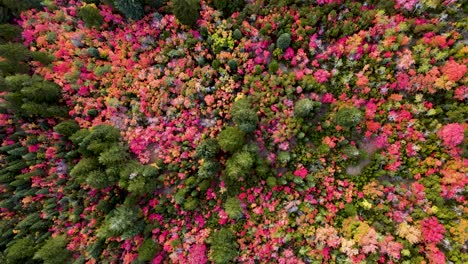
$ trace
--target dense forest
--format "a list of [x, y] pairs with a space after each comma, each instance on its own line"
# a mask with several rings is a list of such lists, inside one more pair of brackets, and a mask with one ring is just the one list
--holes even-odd
[[468, 263], [468, 209], [467, 205], [468, 163], [468, 73], [468, 3], [455, 0], [139, 0], [0, 0], [0, 264], [195, 263], [394, 263], [417, 264]]

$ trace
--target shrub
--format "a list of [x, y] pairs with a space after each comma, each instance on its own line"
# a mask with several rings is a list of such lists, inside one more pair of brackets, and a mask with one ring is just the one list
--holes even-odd
[[44, 264], [58, 264], [67, 263], [67, 262], [71, 256], [71, 252], [66, 249], [67, 243], [65, 236], [57, 236], [59, 237], [50, 238], [34, 255], [34, 259], [42, 260]]
[[180, 23], [191, 27], [195, 25], [199, 17], [200, 1], [198, 0], [175, 0], [173, 1], [172, 2], [172, 6], [173, 12], [175, 16]]
[[236, 197], [228, 197], [224, 205], [224, 209], [229, 217], [233, 219], [238, 219], [242, 217], [243, 215], [241, 204], [241, 201]]
[[113, 0], [115, 8], [123, 14], [127, 18], [134, 20], [139, 20], [144, 16], [144, 12], [143, 3], [139, 0]]
[[217, 136], [218, 143], [221, 149], [226, 152], [234, 152], [243, 146], [245, 141], [245, 136], [243, 132], [237, 127], [235, 127], [229, 126], [231, 127], [227, 127]]
[[282, 50], [286, 50], [289, 46], [291, 42], [291, 37], [289, 33], [282, 33], [277, 40], [277, 44], [276, 42], [277, 48], [278, 48]]
[[314, 101], [308, 98], [304, 98], [296, 102], [294, 107], [294, 111], [296, 116], [304, 118], [309, 117], [312, 112], [320, 107], [321, 103], [319, 102]]
[[346, 108], [342, 108], [337, 112], [335, 120], [337, 124], [341, 126], [341, 127], [348, 128], [354, 127], [360, 123], [363, 117], [363, 116], [362, 112], [358, 109], [354, 107], [344, 107]]
[[258, 121], [258, 117], [256, 111], [252, 107], [250, 102], [247, 98], [243, 98], [235, 101], [231, 110], [231, 114], [233, 118], [233, 120], [238, 126], [241, 131], [245, 133], [251, 133], [256, 129]]
[[93, 27], [97, 29], [101, 27], [102, 23], [104, 22], [103, 18], [100, 14], [98, 9], [97, 9], [95, 5], [91, 4], [92, 5], [87, 5], [80, 8], [77, 15], [84, 22], [86, 27], [91, 28]]

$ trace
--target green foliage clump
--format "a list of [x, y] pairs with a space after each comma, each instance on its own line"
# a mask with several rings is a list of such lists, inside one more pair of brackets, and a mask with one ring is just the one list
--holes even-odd
[[147, 239], [146, 238], [138, 249], [138, 260], [141, 261], [151, 261], [157, 252], [159, 248], [159, 245], [150, 238]]
[[233, 33], [233, 37], [235, 40], [239, 40], [241, 39], [243, 35], [241, 31], [239, 29], [235, 29]]
[[22, 29], [18, 26], [9, 24], [0, 24], [0, 44], [6, 43], [7, 42], [14, 41], [20, 38]]
[[231, 127], [227, 127], [217, 136], [218, 143], [221, 149], [226, 152], [234, 152], [239, 149], [244, 145], [245, 139], [245, 135], [238, 127], [234, 127], [230, 126]]
[[236, 152], [232, 157], [227, 160], [226, 165], [226, 177], [232, 180], [236, 180], [247, 175], [253, 167], [255, 160], [251, 153], [250, 153], [246, 151], [242, 151], [240, 152]]
[[6, 101], [4, 106], [11, 111], [19, 118], [38, 117], [55, 117], [66, 116], [67, 114], [66, 108], [60, 105], [61, 95], [61, 90], [59, 86], [53, 82], [47, 81], [38, 76], [33, 76], [23, 75], [8, 76], [5, 80], [5, 87], [10, 93], [5, 96]]
[[29, 237], [25, 237], [23, 238], [14, 240], [13, 244], [12, 244], [8, 248], [8, 250], [6, 256], [7, 263], [26, 263], [30, 260], [32, 259], [36, 250], [35, 246], [35, 242], [30, 238]]
[[214, 0], [213, 3], [216, 9], [217, 9], [223, 12], [224, 16], [228, 17], [229, 16], [233, 13], [240, 10], [245, 4], [245, 1], [243, 0]]
[[102, 226], [98, 229], [97, 236], [101, 238], [117, 237], [119, 236], [123, 239], [129, 239], [142, 232], [144, 227], [144, 223], [142, 219], [142, 215], [141, 210], [135, 207], [131, 207], [127, 205], [123, 205], [118, 207], [106, 216], [105, 220]]
[[243, 215], [241, 204], [241, 201], [236, 197], [228, 197], [224, 205], [224, 209], [229, 217], [229, 218], [234, 219], [238, 219], [242, 217]]
[[16, 73], [28, 73], [29, 67], [26, 62], [30, 59], [31, 53], [25, 46], [19, 43], [8, 43], [0, 45], [0, 57], [3, 57], [5, 59], [0, 61], [0, 76], [5, 76], [12, 75]]
[[137, 162], [132, 160], [127, 146], [124, 146], [120, 141], [120, 131], [116, 128], [106, 125], [100, 125], [88, 130], [84, 129], [77, 132], [70, 137], [73, 142], [78, 145], [78, 151], [84, 156], [73, 168], [69, 174], [80, 183], [86, 183], [96, 188], [104, 188], [112, 185], [118, 183], [120, 187], [124, 188], [133, 193], [140, 195], [149, 191], [156, 186], [157, 169], [150, 166], [144, 166]]
[[213, 177], [218, 173], [219, 169], [219, 164], [218, 162], [214, 160], [208, 159], [209, 160], [204, 160], [200, 167], [199, 166], [198, 174], [197, 174], [200, 179], [209, 179]]
[[286, 50], [289, 46], [291, 42], [291, 37], [289, 33], [282, 33], [278, 38], [276, 44], [277, 48], [281, 49], [282, 50]]
[[279, 63], [275, 60], [274, 60], [270, 62], [269, 67], [269, 72], [272, 73], [276, 73], [278, 71], [279, 67]]
[[258, 121], [258, 117], [256, 112], [253, 108], [251, 103], [247, 98], [243, 98], [235, 101], [231, 110], [231, 114], [233, 118], [233, 120], [238, 126], [241, 131], [245, 133], [251, 133], [256, 129]]
[[360, 123], [363, 117], [363, 116], [362, 112], [358, 109], [354, 107], [346, 107], [342, 108], [337, 112], [335, 120], [338, 125], [345, 128], [350, 128], [354, 127]]
[[37, 61], [41, 63], [43, 65], [47, 65], [51, 64], [54, 60], [54, 56], [46, 52], [42, 52], [38, 51], [36, 52], [32, 52], [31, 55], [33, 61]]
[[232, 230], [227, 228], [223, 228], [223, 229], [213, 232], [209, 238], [210, 247], [211, 249], [209, 255], [210, 260], [214, 262], [212, 263], [219, 264], [230, 263], [234, 261], [238, 254], [238, 245], [236, 241], [236, 237]]
[[87, 5], [80, 8], [77, 15], [85, 24], [86, 27], [99, 29], [104, 21], [102, 16], [100, 15], [99, 11], [95, 6], [91, 5]]
[[92, 57], [99, 58], [100, 55], [98, 49], [94, 48], [95, 47], [91, 47], [87, 49], [87, 54]]
[[44, 264], [58, 264], [67, 263], [71, 256], [71, 252], [66, 249], [67, 241], [65, 236], [57, 236], [59, 237], [50, 238], [34, 255], [34, 259], [42, 260]]
[[144, 15], [144, 10], [142, 1], [138, 0], [113, 0], [114, 5], [116, 9], [122, 13], [127, 18], [134, 20], [140, 20]]
[[200, 1], [198, 0], [176, 0], [172, 1], [172, 9], [175, 16], [180, 23], [191, 27], [195, 25], [199, 17]]
[[219, 147], [218, 143], [215, 139], [209, 138], [201, 142], [196, 148], [196, 157], [200, 158], [207, 159], [215, 158], [219, 151]]
[[63, 136], [66, 138], [68, 138], [78, 131], [80, 128], [77, 122], [73, 120], [69, 120], [60, 123], [53, 128], [55, 130], [54, 131]]
[[237, 70], [238, 64], [236, 60], [234, 59], [232, 59], [228, 61], [228, 64], [230, 71], [235, 72]]
[[296, 116], [304, 118], [308, 117], [321, 106], [321, 103], [319, 102], [314, 101], [308, 98], [304, 98], [296, 102], [294, 108], [294, 112]]

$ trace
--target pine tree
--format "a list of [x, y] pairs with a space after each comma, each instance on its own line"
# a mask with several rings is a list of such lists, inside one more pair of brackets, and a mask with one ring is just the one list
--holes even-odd
[[235, 235], [232, 230], [226, 228], [222, 229], [214, 232], [210, 235], [209, 240], [211, 250], [209, 254], [210, 260], [216, 264], [232, 263], [238, 254], [238, 246]]
[[217, 136], [218, 143], [221, 149], [226, 152], [234, 152], [239, 149], [244, 145], [245, 139], [245, 134], [237, 127], [227, 127]]
[[125, 17], [130, 19], [133, 20], [138, 20], [142, 18], [143, 18], [144, 14], [143, 1], [139, 0], [113, 0], [114, 5], [116, 9], [122, 13]]
[[198, 0], [173, 0], [172, 3], [172, 9], [175, 16], [180, 23], [191, 27], [195, 26], [197, 21], [199, 17], [200, 1]]
[[65, 236], [57, 236], [59, 237], [50, 238], [34, 255], [34, 259], [42, 260], [44, 264], [58, 264], [67, 263], [71, 256], [71, 252], [66, 249], [67, 241]]
[[258, 117], [256, 111], [254, 110], [250, 101], [248, 98], [243, 98], [234, 102], [233, 106], [231, 110], [231, 114], [233, 118], [234, 123], [236, 123], [241, 131], [245, 133], [249, 133], [253, 132], [256, 128], [258, 123]]

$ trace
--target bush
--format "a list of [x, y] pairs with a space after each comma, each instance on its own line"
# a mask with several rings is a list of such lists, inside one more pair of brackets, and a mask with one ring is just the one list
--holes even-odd
[[235, 101], [231, 110], [231, 114], [233, 118], [233, 120], [238, 126], [241, 131], [245, 133], [251, 133], [256, 129], [258, 121], [258, 117], [256, 111], [252, 107], [250, 102], [247, 98], [243, 98]]
[[241, 204], [241, 201], [236, 197], [228, 197], [224, 205], [224, 209], [229, 217], [232, 219], [238, 219], [242, 217], [243, 215]]
[[34, 259], [44, 260], [43, 264], [60, 264], [67, 263], [71, 256], [71, 252], [66, 249], [67, 243], [65, 236], [60, 236], [51, 238], [34, 254]]
[[309, 117], [311, 113], [319, 108], [321, 104], [320, 102], [316, 102], [308, 98], [304, 98], [296, 102], [294, 107], [294, 111], [296, 116], [304, 118]]
[[199, 17], [200, 1], [198, 0], [176, 0], [172, 1], [172, 9], [175, 16], [180, 23], [191, 27], [195, 25]]
[[104, 21], [98, 10], [95, 5], [87, 5], [80, 8], [77, 15], [85, 24], [86, 27], [90, 28], [95, 27], [93, 28], [99, 29]]
[[232, 126], [224, 129], [217, 137], [218, 143], [221, 149], [226, 152], [234, 152], [239, 149], [244, 145], [245, 140], [245, 136], [243, 132], [237, 127], [232, 127]]
[[238, 254], [238, 246], [235, 235], [230, 229], [224, 228], [220, 230], [213, 232], [210, 237], [209, 241], [211, 248], [209, 255], [210, 260], [217, 264], [221, 264], [230, 263], [234, 261]]
[[277, 44], [276, 42], [277, 48], [278, 48], [282, 50], [286, 50], [289, 46], [291, 42], [291, 37], [289, 33], [282, 33], [277, 40]]
[[357, 126], [361, 121], [363, 117], [363, 116], [362, 112], [358, 109], [354, 107], [344, 107], [346, 108], [342, 108], [337, 112], [335, 120], [338, 125], [345, 128], [349, 128]]

